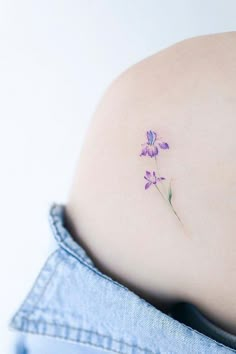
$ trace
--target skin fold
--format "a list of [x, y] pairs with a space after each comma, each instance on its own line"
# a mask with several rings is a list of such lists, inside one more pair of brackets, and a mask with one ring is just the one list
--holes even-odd
[[[78, 240], [101, 270], [129, 288], [165, 312], [175, 303], [182, 300], [194, 303], [210, 320], [236, 335], [236, 171], [236, 31], [187, 39], [161, 51], [134, 65], [124, 72], [108, 87], [94, 113], [80, 155], [66, 205], [66, 223], [74, 238]], [[139, 155], [149, 129], [158, 132], [169, 145], [168, 151], [163, 149], [158, 156], [158, 164], [161, 175], [172, 180], [172, 203], [182, 221], [183, 226], [153, 185], [145, 190], [145, 172], [155, 170], [155, 158]]]

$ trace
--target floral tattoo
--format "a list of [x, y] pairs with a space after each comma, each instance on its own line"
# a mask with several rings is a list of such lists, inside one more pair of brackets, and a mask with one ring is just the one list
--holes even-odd
[[[171, 180], [170, 180], [168, 189], [166, 191], [166, 185], [167, 179], [161, 176], [159, 172], [157, 160], [157, 156], [158, 156], [161, 150], [166, 150], [170, 148], [168, 143], [163, 141], [162, 137], [154, 131], [150, 130], [146, 132], [147, 139], [147, 143], [141, 144], [142, 148], [141, 152], [139, 156], [145, 156], [155, 158], [156, 170], [151, 172], [147, 170], [144, 179], [146, 180], [145, 191], [153, 185], [158, 191], [171, 208], [174, 213], [183, 226], [182, 222], [174, 208], [172, 204], [172, 197]], [[163, 190], [164, 188], [164, 194]]]

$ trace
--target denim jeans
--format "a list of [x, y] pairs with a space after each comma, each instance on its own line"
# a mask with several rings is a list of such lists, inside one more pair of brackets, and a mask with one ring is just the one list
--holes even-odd
[[49, 256], [28, 295], [10, 322], [10, 327], [23, 333], [22, 341], [17, 344], [15, 354], [49, 354], [99, 353], [103, 354], [110, 352], [129, 354], [156, 354], [163, 353], [198, 354], [211, 353], [218, 354], [236, 353], [236, 351], [210, 338], [164, 313], [126, 287], [100, 271], [94, 264], [81, 245], [74, 241], [69, 232], [64, 225], [64, 204], [52, 203], [49, 209], [49, 221], [52, 232], [58, 244], [57, 249]]

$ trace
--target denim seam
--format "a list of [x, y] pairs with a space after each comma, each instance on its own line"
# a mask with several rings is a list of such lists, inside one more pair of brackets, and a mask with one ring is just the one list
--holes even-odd
[[[171, 318], [171, 320], [175, 321], [179, 324], [183, 326], [189, 333], [193, 332], [197, 335], [201, 337], [205, 340], [207, 339], [207, 340], [215, 343], [210, 343], [210, 344], [214, 344], [219, 347], [225, 348], [229, 350], [229, 348], [234, 352], [236, 353], [236, 350], [232, 349], [233, 348], [228, 347], [221, 343], [216, 341], [215, 339], [211, 338], [187, 325], [183, 323], [181, 323], [175, 319], [164, 313], [161, 314], [169, 317], [167, 318]], [[139, 298], [145, 305], [153, 307], [156, 309], [153, 305], [149, 303], [144, 299], [140, 298], [137, 294], [133, 293], [134, 294], [139, 297]], [[76, 259], [73, 263], [71, 260], [75, 258], [72, 253], [71, 255], [69, 252], [69, 257], [71, 264], [77, 264]], [[128, 289], [129, 293], [131, 290]], [[126, 291], [127, 288], [124, 287]], [[116, 282], [113, 283], [116, 284]], [[119, 286], [119, 283], [118, 284]]]
[[[21, 317], [20, 314], [21, 312], [23, 318], [30, 322], [36, 322], [35, 320], [31, 320], [24, 316], [25, 313], [31, 315], [35, 309], [34, 305], [38, 304], [53, 276], [57, 268], [61, 263], [64, 259], [66, 254], [68, 260], [71, 265], [77, 264], [78, 261], [88, 269], [96, 273], [97, 275], [102, 277], [113, 284], [121, 288], [125, 289], [126, 292], [130, 292], [134, 295], [143, 303], [147, 306], [151, 307], [157, 310], [154, 306], [143, 299], [126, 287], [108, 276], [102, 273], [94, 267], [83, 261], [81, 257], [75, 252], [76, 254], [70, 252], [70, 245], [66, 245], [69, 249], [63, 247], [63, 245], [60, 245], [61, 247], [52, 253], [48, 258], [46, 262], [35, 281], [25, 300], [22, 304], [20, 308], [14, 317], [12, 323], [18, 316]], [[221, 347], [230, 350], [236, 354], [236, 350], [235, 350], [224, 345], [190, 327], [186, 325], [181, 323], [181, 324], [189, 333], [193, 332], [197, 335], [203, 338], [208, 340], [209, 344], [213, 344], [217, 347]], [[58, 234], [59, 239], [63, 239], [57, 225], [54, 225], [55, 230]], [[47, 267], [49, 267], [49, 273], [42, 283], [42, 280], [47, 272]], [[57, 258], [63, 255], [65, 255], [56, 263]], [[56, 264], [56, 268], [51, 271], [50, 266], [52, 268]], [[55, 216], [52, 216], [52, 219], [55, 223]], [[36, 301], [32, 301], [36, 294]], [[178, 326], [180, 323], [172, 318], [172, 320], [178, 322]], [[170, 317], [163, 313], [161, 314]], [[69, 237], [66, 235], [65, 239]], [[55, 263], [53, 264], [52, 259]]]
[[[78, 247], [77, 245], [73, 246], [67, 242], [68, 234], [71, 236], [69, 232], [65, 227], [60, 219], [60, 217], [55, 209], [58, 207], [58, 205], [54, 203], [51, 207], [49, 211], [49, 221], [51, 225], [56, 232], [55, 237], [59, 244], [59, 245], [63, 247], [63, 242], [71, 251], [75, 252], [76, 256], [80, 259], [86, 264], [91, 266], [92, 261], [88, 255], [85, 257], [81, 256], [77, 251], [76, 246]], [[64, 237], [61, 233], [61, 230], [58, 229], [60, 228], [64, 228], [65, 232]], [[62, 224], [58, 227], [57, 223]], [[55, 220], [55, 218], [59, 218], [59, 220]], [[61, 208], [63, 206], [61, 205], [60, 205]], [[72, 238], [73, 242], [76, 242], [73, 240]]]
[[[22, 303], [20, 307], [20, 310], [16, 312], [16, 314], [13, 319], [17, 316], [17, 314], [21, 312], [26, 313], [30, 316], [33, 312], [35, 308], [34, 306], [38, 304], [41, 298], [45, 292], [57, 268], [63, 260], [64, 259], [61, 259], [57, 262], [56, 267], [53, 271], [54, 272], [50, 272], [50, 276], [46, 279], [46, 282], [43, 282], [41, 286], [40, 284], [40, 280], [41, 281], [46, 272], [46, 269], [53, 258], [58, 256], [60, 251], [61, 250], [57, 249], [50, 255], [39, 273], [27, 295], [25, 299]], [[36, 295], [37, 296], [37, 300], [31, 303], [31, 299]]]
[[[37, 305], [40, 301], [40, 300], [43, 296], [45, 292], [46, 291], [48, 286], [50, 283], [53, 276], [56, 272], [60, 264], [62, 263], [63, 259], [60, 259], [53, 270], [51, 274], [51, 275], [47, 281], [44, 285], [42, 291], [39, 295], [37, 301], [35, 303], [36, 307]], [[29, 316], [30, 316], [35, 308], [33, 305], [33, 308], [30, 313], [29, 311]]]
[[[35, 309], [34, 304], [37, 305], [51, 280], [51, 279], [54, 274], [56, 270], [54, 269], [50, 276], [46, 281], [46, 285], [38, 286], [37, 285], [39, 281], [43, 276], [49, 263], [52, 261], [53, 257], [58, 256], [63, 254], [68, 256], [67, 259], [71, 265], [77, 264], [77, 259], [71, 254], [62, 249], [59, 248], [50, 255], [44, 266], [39, 274], [37, 278], [26, 299], [20, 309], [17, 313], [14, 318], [18, 317], [18, 314], [21, 318], [25, 319], [29, 322], [43, 322], [41, 321], [31, 320], [24, 316], [24, 312], [31, 315]], [[214, 344], [215, 346], [224, 348], [228, 350], [230, 349], [232, 352], [236, 353], [236, 350], [226, 346], [223, 344], [218, 342], [211, 338], [186, 325], [181, 323], [181, 324], [189, 333], [193, 332], [197, 335], [201, 337], [205, 340], [207, 339], [211, 345]], [[38, 295], [37, 301], [32, 305], [28, 304], [35, 293]], [[145, 305], [153, 307], [153, 305], [149, 304], [145, 299], [140, 298]], [[56, 264], [56, 269], [64, 259], [64, 257], [58, 262]], [[26, 307], [30, 307], [31, 311], [22, 311]], [[68, 326], [72, 329], [79, 330], [79, 328]], [[174, 320], [176, 319], [170, 318], [174, 321], [178, 322], [180, 321]], [[54, 325], [49, 323], [50, 327]], [[39, 291], [40, 287], [42, 291]], [[60, 324], [58, 325], [66, 327]], [[96, 333], [95, 331], [90, 333]], [[139, 296], [134, 293], [136, 296]], [[22, 313], [22, 316], [19, 314]], [[47, 322], [44, 323], [47, 324]]]
[[86, 266], [95, 268], [95, 266], [88, 263], [87, 259], [78, 254], [76, 248], [71, 245], [67, 240], [68, 236], [65, 236], [63, 239], [60, 235], [60, 231], [58, 229], [57, 223], [54, 221], [53, 220], [52, 225], [56, 233], [56, 237], [57, 235], [59, 239], [57, 240], [58, 242], [59, 247], [66, 251], [72, 255], [79, 260]]
[[[111, 346], [113, 341], [119, 344], [123, 344], [127, 346], [132, 348], [136, 348], [144, 353], [157, 354], [157, 353], [147, 348], [142, 348], [136, 345], [133, 345], [122, 340], [119, 340], [107, 335], [102, 334], [98, 332], [93, 331], [78, 327], [68, 326], [63, 324], [57, 323], [52, 323], [45, 321], [40, 320], [40, 321], [33, 320], [26, 318], [28, 317], [21, 316], [20, 318], [27, 321], [26, 329], [24, 329], [24, 332], [35, 334], [41, 334], [36, 331], [29, 330], [28, 328], [30, 323], [34, 324], [35, 323], [41, 323], [45, 324], [45, 325], [53, 328], [56, 326], [63, 328], [68, 328], [70, 331], [70, 329], [87, 333], [111, 340]], [[101, 345], [95, 345], [94, 343], [87, 341], [89, 342], [84, 342], [80, 340], [78, 341], [70, 339], [70, 335], [65, 336], [55, 335], [49, 335], [46, 330], [42, 335], [46, 334], [51, 337], [54, 338], [58, 338], [66, 340], [69, 339], [73, 342], [76, 343], [84, 343], [90, 344], [96, 346], [100, 348], [114, 351], [118, 353], [125, 354], [125, 352], [118, 352], [109, 347], [105, 347]]]
[[[63, 208], [63, 205], [58, 204], [54, 202], [49, 210], [50, 222], [53, 226], [56, 238], [59, 246], [62, 251], [67, 254], [71, 264], [75, 264], [79, 261], [82, 265], [88, 269], [88, 270], [93, 272], [107, 281], [122, 289], [123, 289], [127, 292], [132, 293], [132, 295], [139, 299], [139, 301], [148, 307], [154, 308], [157, 311], [161, 311], [155, 307], [130, 289], [124, 285], [113, 279], [109, 276], [103, 273], [97, 268], [93, 265], [88, 264], [84, 258], [80, 256], [77, 252], [71, 249], [71, 245], [67, 242], [68, 237], [71, 237], [70, 233], [66, 230], [64, 226], [56, 209], [58, 206]], [[67, 234], [63, 237], [60, 228], [64, 228]], [[186, 327], [191, 331], [193, 329], [190, 327]], [[59, 217], [59, 221], [55, 220], [56, 217]], [[164, 316], [169, 316], [163, 313], [161, 314]], [[72, 263], [72, 259], [76, 260]], [[79, 244], [77, 247], [81, 247]], [[59, 225], [58, 227], [58, 223], [59, 222]]]
[[[61, 241], [58, 243], [60, 247], [65, 252], [78, 261], [87, 268], [105, 279], [119, 287], [124, 289], [127, 291], [131, 292], [140, 299], [139, 300], [143, 302], [147, 305], [152, 307], [154, 306], [150, 304], [144, 299], [143, 299], [136, 294], [128, 288], [122, 284], [116, 281], [107, 275], [103, 273], [98, 269], [94, 266], [92, 266], [85, 261], [84, 261], [83, 257], [79, 256], [76, 251], [75, 254], [70, 252], [71, 250], [71, 246], [66, 240], [67, 237], [68, 239], [68, 235], [63, 239], [61, 235], [60, 231], [54, 220], [54, 215], [50, 214], [53, 220], [53, 224], [58, 237]], [[52, 207], [56, 209], [56, 205]], [[67, 247], [64, 247], [64, 243], [65, 245]]]

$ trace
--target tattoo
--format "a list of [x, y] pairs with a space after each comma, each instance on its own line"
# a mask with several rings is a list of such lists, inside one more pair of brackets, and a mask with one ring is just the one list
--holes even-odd
[[182, 225], [183, 224], [177, 213], [174, 208], [172, 201], [172, 194], [173, 196], [171, 185], [171, 178], [168, 184], [168, 188], [166, 188], [167, 179], [165, 177], [161, 176], [159, 170], [157, 161], [157, 157], [161, 150], [167, 150], [170, 148], [168, 143], [164, 141], [160, 135], [154, 131], [150, 130], [146, 132], [147, 139], [147, 143], [141, 144], [142, 150], [139, 156], [147, 156], [155, 159], [156, 171], [146, 171], [146, 175], [143, 178], [147, 181], [145, 185], [145, 190], [146, 190], [153, 185], [158, 191], [162, 197], [168, 204]]

